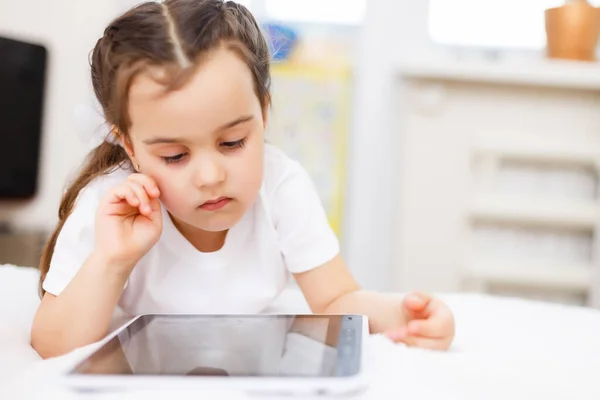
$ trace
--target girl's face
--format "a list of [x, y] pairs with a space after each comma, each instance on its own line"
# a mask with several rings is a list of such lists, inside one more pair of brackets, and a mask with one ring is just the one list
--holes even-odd
[[131, 120], [130, 141], [125, 146], [138, 164], [141, 172], [155, 179], [161, 192], [161, 201], [177, 223], [181, 223], [206, 231], [214, 232], [227, 230], [237, 223], [255, 200], [261, 186], [263, 175], [264, 134], [266, 122], [266, 111], [262, 109], [255, 92], [253, 78], [247, 66], [235, 55], [224, 48], [211, 53], [202, 63], [181, 89], [165, 92], [165, 87], [153, 79], [153, 74], [161, 74], [161, 69], [151, 69], [135, 78], [130, 89], [129, 110]]

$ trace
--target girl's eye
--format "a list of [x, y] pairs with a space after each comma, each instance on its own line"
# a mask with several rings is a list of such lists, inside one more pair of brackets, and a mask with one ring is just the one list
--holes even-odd
[[166, 164], [169, 164], [176, 163], [182, 160], [182, 159], [186, 154], [187, 153], [182, 153], [174, 156], [162, 157], [161, 157]]
[[228, 149], [233, 149], [242, 148], [245, 146], [246, 142], [246, 138], [244, 138], [239, 140], [230, 142], [222, 142], [220, 145], [225, 148]]

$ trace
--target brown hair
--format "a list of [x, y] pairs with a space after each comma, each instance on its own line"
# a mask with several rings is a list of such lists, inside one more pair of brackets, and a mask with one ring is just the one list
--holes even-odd
[[[255, 19], [245, 7], [232, 1], [214, 0], [166, 0], [162, 2], [147, 2], [133, 8], [110, 23], [96, 44], [91, 57], [91, 78], [96, 97], [102, 107], [106, 122], [114, 128], [107, 136], [117, 133], [127, 137], [131, 122], [128, 116], [128, 92], [134, 77], [146, 67], [155, 66], [165, 67], [169, 81], [163, 81], [167, 90], [173, 90], [181, 86], [190, 75], [201, 56], [221, 46], [233, 52], [245, 62], [253, 76], [255, 92], [264, 110], [270, 104], [270, 91], [269, 50], [266, 42]], [[64, 194], [58, 212], [59, 221], [44, 249], [40, 262], [40, 295], [45, 294], [42, 285], [49, 269], [57, 239], [74, 206], [80, 191], [96, 178], [129, 162], [128, 155], [120, 145], [105, 141], [89, 153], [79, 174]]]

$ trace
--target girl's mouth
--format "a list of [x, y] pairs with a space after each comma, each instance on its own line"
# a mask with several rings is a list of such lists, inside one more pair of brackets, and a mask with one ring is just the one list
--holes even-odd
[[207, 201], [198, 207], [200, 208], [207, 211], [215, 211], [221, 209], [227, 205], [231, 200], [231, 198], [225, 197], [219, 197], [219, 198]]

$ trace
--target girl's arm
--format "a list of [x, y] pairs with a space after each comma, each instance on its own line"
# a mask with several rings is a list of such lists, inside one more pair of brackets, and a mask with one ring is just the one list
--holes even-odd
[[425, 294], [410, 294], [406, 296], [375, 293], [362, 290], [350, 273], [340, 255], [325, 264], [306, 272], [294, 275], [312, 311], [316, 313], [334, 314], [347, 313], [363, 314], [369, 317], [371, 333], [384, 333], [394, 340], [414, 346], [447, 350], [454, 336], [454, 320], [450, 309], [439, 300]]
[[129, 274], [118, 272], [129, 270], [133, 267], [118, 265], [96, 254], [92, 254], [87, 260], [66, 288], [57, 296], [46, 292], [34, 318], [31, 335], [31, 346], [44, 358], [62, 355], [78, 347], [93, 343], [103, 338], [108, 332], [112, 316], [122, 293]]
[[384, 332], [392, 328], [406, 323], [399, 307], [401, 297], [391, 298], [387, 295], [362, 290], [347, 268], [342, 258], [338, 255], [332, 260], [324, 265], [306, 272], [294, 275], [312, 311], [316, 313], [334, 314], [339, 313], [355, 313], [369, 316], [371, 333]]
[[[162, 221], [160, 205], [158, 198], [160, 194], [155, 182], [150, 178], [141, 174], [132, 174], [123, 182], [110, 189], [100, 202], [96, 211], [94, 227], [94, 245], [87, 258], [70, 281], [64, 289], [51, 285], [54, 294], [46, 292], [35, 316], [31, 334], [31, 346], [44, 358], [61, 355], [74, 349], [99, 340], [108, 333], [111, 320], [128, 278], [137, 263], [152, 247], [159, 239], [162, 229]], [[56, 265], [51, 267], [46, 282], [53, 269], [66, 266], [62, 262], [70, 257], [53, 257]], [[62, 245], [61, 252], [76, 252], [75, 245]], [[69, 218], [76, 218], [75, 214], [71, 214]]]

